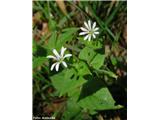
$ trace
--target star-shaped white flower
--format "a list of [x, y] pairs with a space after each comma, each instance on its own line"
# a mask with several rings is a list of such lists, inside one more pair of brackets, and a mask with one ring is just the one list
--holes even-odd
[[73, 54], [68, 54], [64, 55], [64, 53], [66, 50], [67, 49], [62, 46], [60, 53], [61, 54], [58, 53], [56, 49], [53, 49], [52, 51], [55, 56], [51, 55], [47, 56], [47, 58], [51, 58], [55, 60], [56, 62], [53, 64], [52, 65], [50, 69], [52, 71], [54, 68], [54, 66], [57, 72], [59, 69], [59, 65], [62, 63], [64, 67], [67, 67], [67, 65], [65, 61], [64, 60], [65, 58], [73, 56], [71, 55]]
[[88, 25], [85, 21], [84, 24], [86, 28], [82, 27], [79, 28], [83, 31], [78, 34], [81, 35], [85, 35], [84, 40], [87, 40], [87, 38], [89, 42], [92, 38], [93, 36], [94, 40], [96, 38], [96, 34], [100, 34], [98, 33], [100, 32], [96, 31], [100, 29], [97, 27], [96, 26], [96, 22], [93, 23], [93, 27], [91, 24], [91, 22], [92, 21], [88, 20]]

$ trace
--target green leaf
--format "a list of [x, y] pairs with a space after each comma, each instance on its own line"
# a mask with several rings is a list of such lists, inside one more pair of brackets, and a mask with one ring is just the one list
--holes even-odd
[[117, 63], [117, 61], [115, 57], [114, 56], [110, 56], [110, 59], [113, 66], [114, 64], [114, 67]]
[[91, 74], [91, 73], [86, 63], [82, 61], [79, 62], [74, 64], [73, 67], [74, 65], [77, 71], [78, 71], [78, 75], [81, 76], [88, 75], [86, 74]]
[[50, 31], [56, 30], [55, 29], [57, 24], [55, 20], [49, 19], [49, 27]]
[[33, 44], [32, 48], [33, 52], [33, 55], [37, 50], [37, 44], [35, 40], [33, 38], [32, 42], [33, 41], [32, 45]]
[[121, 106], [115, 106], [115, 102], [113, 98], [112, 97], [112, 96], [109, 91], [106, 87], [103, 81], [94, 77], [93, 77], [89, 79], [88, 80], [85, 84], [84, 83], [81, 89], [79, 98], [78, 99], [78, 105], [79, 105], [84, 109], [89, 110], [90, 114], [94, 114], [97, 112], [95, 111], [102, 110], [108, 110], [115, 109], [119, 109], [123, 106], [119, 107]]
[[[72, 19], [70, 18], [74, 15], [74, 11], [71, 12], [66, 15], [68, 16], [62, 16], [57, 26], [61, 28], [63, 28], [66, 22], [70, 20]], [[59, 11], [58, 9], [57, 12]]]
[[91, 62], [92, 63], [90, 63], [92, 67], [93, 65], [93, 68], [98, 69], [104, 64], [105, 56], [106, 55], [97, 54]]
[[62, 117], [62, 120], [72, 120], [70, 119], [75, 120], [72, 118], [76, 118], [77, 115], [80, 114], [81, 110], [80, 106], [77, 105], [79, 104], [75, 103], [77, 102], [72, 99], [70, 99], [67, 101], [67, 105], [66, 108], [67, 108], [64, 113]]
[[85, 49], [82, 49], [79, 55], [79, 58], [88, 62], [89, 64], [94, 57], [95, 57], [96, 53], [97, 52], [94, 52], [91, 48], [87, 47], [83, 48]]
[[89, 117], [89, 113], [84, 111], [77, 103], [78, 98], [80, 94], [80, 89], [75, 89], [70, 96], [70, 97], [67, 101], [66, 109], [65, 110], [62, 117], [62, 120], [92, 120], [90, 116]]
[[71, 91], [85, 83], [87, 81], [82, 77], [77, 75], [76, 71], [73, 69], [66, 69], [68, 70], [63, 70], [63, 71], [51, 77], [52, 83], [55, 88], [59, 91], [60, 95], [61, 96], [67, 93], [73, 92]]
[[123, 106], [115, 106], [115, 102], [110, 93], [108, 89], [106, 88], [101, 88], [101, 89], [91, 95], [88, 96], [80, 100], [78, 103], [82, 108], [85, 108], [93, 112], [93, 111], [100, 110], [105, 110], [118, 109], [122, 107]]
[[111, 71], [105, 71], [106, 74], [113, 78], [117, 79], [118, 77], [116, 74]]
[[118, 77], [115, 73], [109, 70], [105, 70], [99, 69], [95, 71], [98, 72], [100, 74], [104, 74], [109, 76], [110, 77], [117, 79]]
[[58, 36], [56, 31], [54, 31], [51, 35], [51, 36], [48, 41], [48, 44], [44, 47], [47, 49], [52, 50], [54, 48], [58, 50], [60, 50], [63, 45], [67, 42], [71, 41], [73, 38], [75, 33], [77, 32], [78, 28], [74, 28], [76, 27], [72, 28], [67, 28], [63, 29], [61, 34]]
[[51, 50], [54, 48], [56, 48], [57, 34], [56, 32], [53, 32], [51, 36], [48, 41], [47, 48]]
[[75, 27], [69, 27], [71, 28], [66, 28], [61, 31], [64, 32], [70, 32], [74, 33], [78, 31], [80, 29]]
[[88, 47], [86, 47], [82, 50], [81, 51], [79, 55], [79, 58], [83, 60], [87, 61], [87, 63], [93, 67], [93, 68], [98, 69], [103, 65], [105, 58], [105, 56], [95, 52], [94, 50]]
[[37, 67], [42, 65], [43, 64], [47, 61], [47, 58], [45, 57], [37, 57], [36, 59], [36, 56], [33, 60], [33, 69]]
[[56, 45], [56, 46], [59, 50], [66, 42], [68, 42], [72, 41], [73, 38], [75, 33], [76, 33], [78, 29], [74, 28], [68, 28], [63, 30], [65, 31], [63, 33], [59, 35]]

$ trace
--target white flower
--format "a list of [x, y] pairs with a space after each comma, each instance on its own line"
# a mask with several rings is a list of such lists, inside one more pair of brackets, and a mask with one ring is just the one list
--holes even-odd
[[78, 34], [81, 35], [85, 35], [84, 40], [87, 40], [87, 38], [90, 42], [90, 40], [93, 38], [91, 37], [96, 38], [96, 34], [100, 34], [99, 33], [97, 30], [100, 28], [96, 27], [96, 22], [93, 23], [93, 26], [91, 26], [91, 22], [92, 21], [88, 20], [88, 25], [85, 21], [84, 24], [86, 28], [82, 27], [79, 28], [83, 31]]
[[64, 53], [66, 49], [65, 47], [64, 49], [63, 45], [60, 52], [60, 54], [58, 53], [56, 49], [53, 49], [52, 51], [55, 56], [51, 55], [47, 56], [47, 58], [51, 58], [55, 60], [56, 62], [53, 64], [52, 65], [50, 69], [52, 71], [54, 68], [54, 66], [57, 72], [59, 69], [59, 65], [62, 63], [64, 67], [67, 67], [67, 65], [65, 61], [64, 60], [65, 58], [73, 56], [71, 55], [73, 54], [68, 54], [64, 55]]

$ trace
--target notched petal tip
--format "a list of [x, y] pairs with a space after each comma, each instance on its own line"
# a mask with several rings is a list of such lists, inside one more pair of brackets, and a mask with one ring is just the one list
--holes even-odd
[[99, 32], [94, 32], [94, 34], [99, 34]]
[[88, 30], [86, 28], [82, 27], [80, 27], [81, 30], [87, 32]]
[[52, 51], [58, 59], [60, 56], [56, 49], [53, 49]]
[[96, 25], [96, 22], [94, 22], [92, 28], [93, 29], [95, 29]]
[[84, 39], [85, 40], [87, 40], [89, 36], [89, 34], [85, 36]]
[[55, 56], [49, 55], [45, 58], [47, 58], [57, 60], [57, 58]]
[[90, 29], [87, 23], [85, 21], [84, 23], [85, 27], [88, 29]]
[[85, 35], [89, 32], [80, 32], [79, 35]]
[[67, 68], [68, 67], [66, 63], [66, 62], [63, 61], [62, 64], [65, 65], [63, 66]]
[[57, 63], [55, 63], [53, 64], [52, 65], [50, 69], [52, 71]]
[[90, 30], [92, 29], [91, 26], [91, 22], [92, 21], [88, 20], [88, 26]]
[[99, 27], [95, 27], [97, 28], [94, 28], [94, 32], [95, 31], [99, 30]]
[[59, 69], [59, 64], [61, 63], [57, 63], [56, 66], [56, 71], [60, 70]]
[[45, 57], [47, 58], [53, 58], [53, 56], [52, 55], [48, 55], [48, 56]]
[[71, 57], [73, 55], [71, 54], [66, 54], [64, 57], [64, 58]]
[[95, 34], [92, 35], [94, 39], [96, 38]]
[[65, 51], [66, 51], [67, 48], [66, 48], [62, 46], [61, 51], [61, 56], [63, 56]]

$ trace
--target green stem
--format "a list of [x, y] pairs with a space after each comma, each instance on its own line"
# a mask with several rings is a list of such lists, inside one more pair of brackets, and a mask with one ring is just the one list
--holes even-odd
[[70, 45], [66, 45], [68, 44], [64, 45], [69, 49], [74, 51], [79, 52], [81, 51], [81, 49], [74, 47]]
[[109, 71], [98, 69], [93, 70], [100, 74], [104, 74], [116, 79], [119, 77], [114, 73], [110, 71]]

